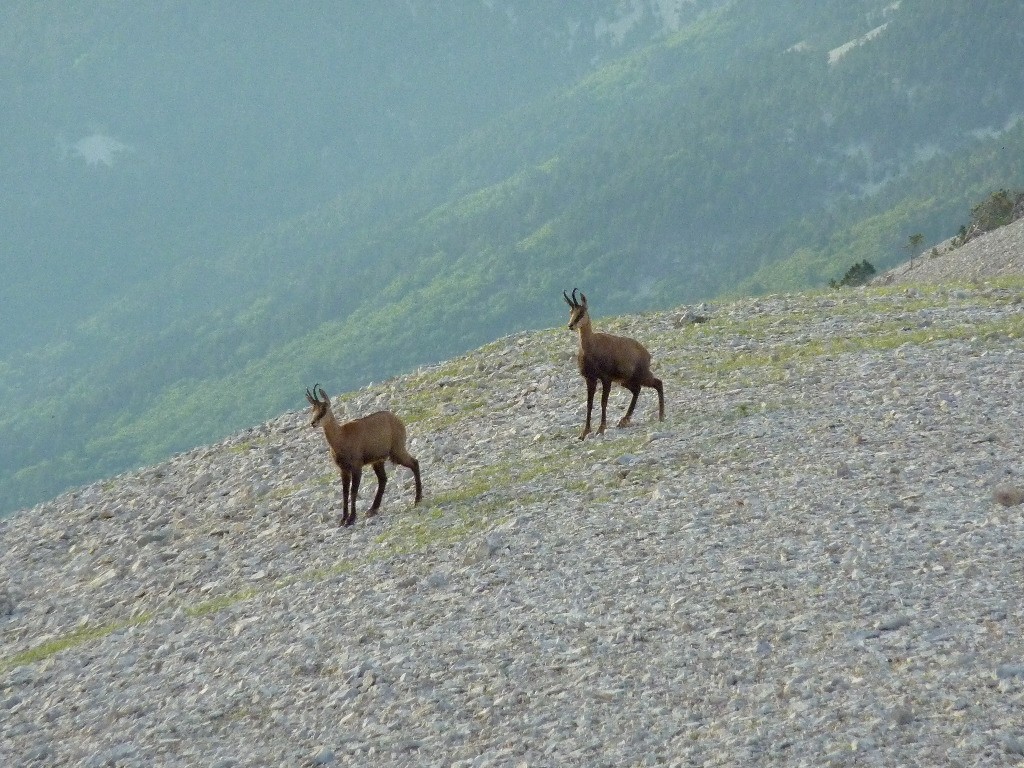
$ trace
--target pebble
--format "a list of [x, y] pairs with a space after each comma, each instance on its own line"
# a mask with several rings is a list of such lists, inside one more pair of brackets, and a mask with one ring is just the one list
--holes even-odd
[[[499, 339], [479, 351], [338, 397], [338, 411], [354, 415], [385, 406], [409, 415], [410, 446], [421, 462], [425, 499], [415, 508], [410, 473], [392, 466], [380, 515], [364, 518], [376, 481], [365, 473], [356, 526], [337, 527], [342, 492], [321, 434], [298, 411], [160, 464], [76, 490], [0, 522], [0, 765], [266, 765], [525, 766], [552, 765], [992, 765], [1024, 755], [1021, 745], [1024, 519], [999, 489], [1024, 487], [1024, 354], [1022, 289], [1000, 284], [903, 291], [860, 290], [744, 300], [594, 323], [643, 340], [665, 385], [667, 420], [656, 421], [656, 398], [644, 390], [631, 426], [580, 441], [586, 390], [572, 359], [577, 339], [563, 328]], [[616, 424], [629, 400], [621, 388], [609, 400], [609, 424]]]
[[993, 499], [998, 503], [1006, 507], [1016, 506], [1024, 503], [1024, 487], [1006, 484], [1001, 484], [994, 489], [993, 494]]

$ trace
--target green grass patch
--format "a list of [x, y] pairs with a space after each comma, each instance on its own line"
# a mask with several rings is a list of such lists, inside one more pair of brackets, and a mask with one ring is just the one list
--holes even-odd
[[[683, 368], [690, 374], [707, 374], [712, 378], [750, 369], [775, 369], [781, 373], [786, 367], [816, 359], [865, 352], [885, 352], [905, 345], [920, 346], [940, 341], [1003, 338], [1017, 339], [1024, 337], [1024, 313], [997, 322], [965, 323], [946, 326], [932, 325], [912, 329], [901, 319], [867, 323], [856, 335], [814, 339], [792, 343], [781, 342], [767, 346], [762, 350], [741, 350], [734, 352], [717, 352], [711, 344], [697, 351], [681, 350], [665, 357], [665, 362]], [[753, 345], [758, 340], [751, 334], [746, 336]]]
[[107, 636], [121, 630], [148, 623], [153, 617], [153, 613], [145, 613], [133, 618], [94, 626], [88, 625], [78, 628], [28, 650], [17, 653], [0, 660], [0, 672], [22, 665], [38, 662], [65, 651]]

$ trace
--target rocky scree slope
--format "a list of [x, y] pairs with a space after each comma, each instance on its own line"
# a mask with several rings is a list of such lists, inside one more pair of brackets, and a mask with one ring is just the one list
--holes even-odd
[[986, 233], [959, 246], [955, 245], [955, 238], [949, 239], [920, 253], [914, 260], [905, 262], [875, 278], [874, 284], [892, 285], [937, 284], [1009, 277], [1024, 275], [1024, 217], [1004, 226]]
[[[340, 485], [320, 433], [300, 410], [208, 447], [75, 491], [0, 522], [0, 763], [11, 765], [687, 765], [1018, 764], [1024, 756], [1023, 525], [1018, 488], [1024, 468], [1024, 281], [1016, 278], [976, 285], [872, 289], [761, 298], [595, 322], [598, 328], [643, 339], [665, 384], [668, 419], [654, 422], [655, 396], [645, 389], [632, 427], [578, 442], [586, 394], [573, 360], [577, 338], [565, 328], [504, 338], [463, 357], [335, 398], [339, 417], [389, 406], [404, 417], [423, 472], [426, 501], [414, 509], [410, 473], [393, 468], [381, 516], [339, 529]], [[613, 425], [626, 406], [628, 393], [617, 388], [608, 413]], [[363, 487], [360, 514], [375, 488], [372, 472]]]

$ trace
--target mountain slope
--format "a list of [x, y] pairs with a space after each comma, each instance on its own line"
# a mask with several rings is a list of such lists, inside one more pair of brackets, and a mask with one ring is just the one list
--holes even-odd
[[[579, 442], [585, 391], [571, 358], [576, 338], [564, 328], [509, 336], [461, 357], [334, 398], [337, 409], [354, 415], [387, 405], [408, 420], [412, 451], [422, 464], [426, 499], [414, 509], [409, 473], [394, 469], [381, 516], [336, 528], [340, 486], [319, 431], [308, 428], [306, 413], [292, 412], [217, 443], [82, 489], [0, 521], [0, 757], [7, 763], [234, 763], [446, 765], [456, 763], [664, 763], [804, 765], [830, 758], [878, 763], [982, 764], [1020, 755], [1018, 638], [1024, 627], [1013, 599], [1022, 577], [1022, 516], [992, 500], [1020, 501], [1024, 281], [998, 283], [784, 295], [707, 306], [708, 323], [689, 324], [684, 309], [597, 321], [600, 328], [637, 337], [649, 345], [666, 388], [668, 420], [650, 421], [656, 402], [645, 393], [633, 427]], [[620, 389], [609, 406], [617, 414], [627, 402]]]

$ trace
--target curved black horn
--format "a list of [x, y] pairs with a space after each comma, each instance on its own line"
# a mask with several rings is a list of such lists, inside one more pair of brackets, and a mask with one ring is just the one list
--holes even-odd
[[575, 286], [572, 293], [573, 302], [577, 307], [579, 304], [579, 300], [576, 295], [578, 290]]
[[574, 303], [569, 297], [566, 292], [566, 291], [563, 290], [563, 296], [566, 302], [570, 307], [574, 307]]

